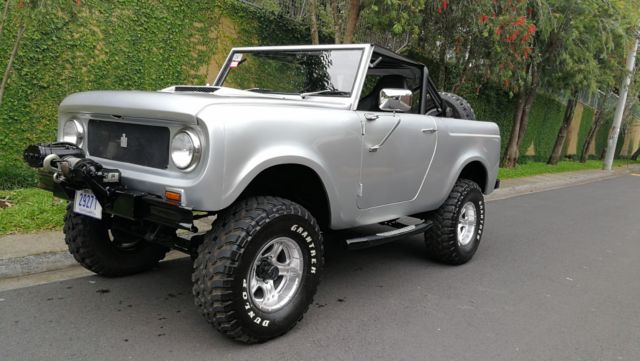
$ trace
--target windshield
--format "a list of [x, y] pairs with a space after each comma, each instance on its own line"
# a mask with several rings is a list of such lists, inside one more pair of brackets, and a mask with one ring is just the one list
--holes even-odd
[[351, 97], [363, 50], [355, 50], [341, 49], [339, 50], [287, 51], [280, 50], [252, 52], [234, 52], [230, 61], [227, 65], [226, 73], [220, 85], [233, 88], [263, 93], [298, 94], [303, 96], [326, 96]]

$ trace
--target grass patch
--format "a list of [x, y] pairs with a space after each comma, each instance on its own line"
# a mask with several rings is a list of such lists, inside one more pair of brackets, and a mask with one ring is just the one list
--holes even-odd
[[[509, 169], [507, 168], [501, 168], [499, 171], [499, 178], [502, 179], [525, 177], [549, 173], [555, 173], [595, 169], [602, 169], [603, 162], [599, 160], [589, 160], [585, 163], [581, 163], [577, 161], [564, 161], [560, 162], [556, 165], [549, 165], [544, 162], [531, 162], [524, 164], [518, 164], [516, 168]], [[613, 167], [620, 167], [625, 166], [628, 164], [640, 164], [640, 161], [614, 160]]]
[[24, 233], [47, 230], [56, 230], [62, 228], [64, 214], [67, 201], [53, 197], [52, 193], [36, 188], [27, 188], [18, 190], [0, 191], [0, 199], [8, 202], [12, 206], [0, 209], [0, 235], [16, 233]]
[[[14, 190], [0, 190], [0, 203], [7, 202], [12, 206], [8, 208], [0, 208], [0, 235], [34, 232], [46, 230], [58, 230], [62, 228], [67, 201], [53, 197], [51, 193], [37, 188], [25, 188]], [[596, 160], [591, 160], [584, 164], [576, 161], [564, 161], [554, 166], [541, 162], [531, 162], [524, 164], [519, 164], [515, 169], [499, 169], [499, 178], [506, 179], [524, 177], [549, 173], [598, 169], [602, 168], [602, 161]], [[640, 164], [640, 161], [614, 160], [614, 167], [621, 167], [630, 164]]]

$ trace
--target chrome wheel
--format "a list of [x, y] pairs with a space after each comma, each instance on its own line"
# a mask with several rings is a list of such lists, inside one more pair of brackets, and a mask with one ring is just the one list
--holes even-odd
[[301, 247], [293, 239], [286, 237], [280, 237], [270, 241], [260, 249], [249, 271], [248, 279], [249, 295], [253, 304], [260, 310], [264, 312], [273, 312], [282, 308], [291, 301], [300, 287], [304, 264]]
[[473, 202], [465, 203], [460, 212], [457, 228], [457, 234], [458, 242], [460, 246], [466, 246], [470, 244], [475, 234], [477, 223], [477, 213], [476, 208]]

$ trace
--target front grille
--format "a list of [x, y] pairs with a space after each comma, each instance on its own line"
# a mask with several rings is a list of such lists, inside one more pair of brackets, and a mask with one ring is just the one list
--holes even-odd
[[96, 120], [92, 119], [89, 123], [88, 132], [88, 149], [91, 156], [162, 169], [166, 169], [168, 165], [170, 134], [169, 129], [165, 127], [134, 124]]

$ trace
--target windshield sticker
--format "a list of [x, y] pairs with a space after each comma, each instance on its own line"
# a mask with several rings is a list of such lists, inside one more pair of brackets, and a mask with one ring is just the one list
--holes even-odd
[[232, 61], [230, 65], [230, 68], [235, 68], [242, 62], [243, 54], [241, 53], [237, 53], [233, 55]]

